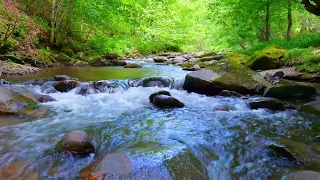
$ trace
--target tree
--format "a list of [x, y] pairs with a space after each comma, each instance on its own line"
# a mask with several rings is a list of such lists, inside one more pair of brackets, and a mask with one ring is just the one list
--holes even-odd
[[290, 40], [291, 39], [292, 27], [293, 22], [292, 21], [292, 0], [288, 0], [288, 23], [287, 36], [287, 40]]
[[315, 15], [320, 16], [320, 0], [302, 0], [302, 4], [305, 6], [306, 10]]

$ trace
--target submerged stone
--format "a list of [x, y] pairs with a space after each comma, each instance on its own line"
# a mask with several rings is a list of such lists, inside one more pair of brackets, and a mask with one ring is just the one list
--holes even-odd
[[91, 139], [88, 134], [84, 131], [79, 130], [75, 130], [75, 131], [70, 132], [64, 136], [62, 140], [59, 142], [57, 144], [55, 148], [57, 150], [61, 150], [70, 152], [75, 153], [88, 154], [93, 153], [95, 152], [95, 148]]
[[186, 151], [181, 153], [180, 153], [176, 156], [170, 159], [165, 161], [164, 164], [167, 169], [169, 172], [172, 178], [177, 180], [191, 178], [189, 179], [200, 180], [204, 180], [209, 179], [207, 172], [207, 171], [201, 163], [198, 158], [193, 155], [191, 151]]
[[120, 179], [126, 177], [127, 177], [131, 174], [132, 170], [131, 163], [130, 159], [122, 152], [115, 152], [111, 153], [108, 153], [102, 158], [95, 161], [83, 169], [80, 174], [81, 174], [82, 179], [87, 180], [109, 179], [111, 178], [114, 179]]
[[296, 172], [282, 178], [282, 180], [320, 180], [320, 174], [319, 172], [311, 171], [300, 171]]

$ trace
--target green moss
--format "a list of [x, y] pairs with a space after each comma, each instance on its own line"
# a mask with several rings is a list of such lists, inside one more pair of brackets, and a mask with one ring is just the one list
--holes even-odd
[[94, 56], [90, 57], [88, 60], [87, 58], [87, 62], [89, 62], [91, 64], [99, 63], [102, 59], [102, 57], [100, 56]]
[[60, 141], [55, 145], [54, 150], [59, 151], [61, 151], [62, 150], [61, 143], [62, 140]]
[[63, 53], [61, 53], [56, 56], [56, 60], [59, 62], [70, 62], [71, 60], [71, 58], [65, 54]]
[[248, 55], [242, 54], [228, 54], [226, 57], [226, 58], [239, 63], [242, 64], [243, 64], [247, 63], [250, 58]]
[[74, 56], [74, 54], [73, 50], [69, 47], [63, 47], [61, 50], [61, 52], [69, 56], [70, 57]]
[[254, 53], [254, 55], [244, 64], [254, 70], [263, 70], [274, 69], [280, 67], [283, 63], [284, 65], [284, 60], [287, 56], [288, 55], [288, 51], [278, 46], [271, 46], [261, 50]]
[[196, 64], [192, 62], [186, 62], [188, 63], [184, 63], [180, 65], [182, 68], [189, 68], [194, 66]]

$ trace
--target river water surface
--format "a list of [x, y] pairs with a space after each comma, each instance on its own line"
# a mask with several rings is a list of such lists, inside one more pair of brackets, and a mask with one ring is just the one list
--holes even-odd
[[[109, 152], [120, 151], [125, 152], [132, 162], [132, 172], [145, 168], [161, 167], [164, 161], [174, 157], [182, 151], [189, 150], [201, 163], [206, 170], [209, 176], [202, 179], [278, 179], [294, 171], [305, 169], [302, 165], [272, 155], [265, 147], [281, 139], [287, 139], [313, 146], [314, 139], [320, 131], [320, 118], [290, 110], [282, 112], [273, 112], [265, 109], [251, 110], [248, 106], [249, 99], [214, 97], [209, 97], [176, 89], [155, 87], [128, 87], [113, 92], [79, 95], [73, 90], [67, 93], [49, 93], [58, 101], [42, 104], [53, 112], [45, 118], [35, 120], [31, 120], [26, 123], [0, 127], [0, 179], [5, 177], [9, 174], [15, 174], [14, 179], [78, 179], [81, 170], [96, 159]], [[139, 78], [153, 76], [163, 76], [174, 78], [178, 81], [183, 81], [186, 74], [179, 67], [158, 65], [142, 63], [143, 68], [139, 70], [126, 70], [114, 68], [108, 70], [101, 68], [77, 69], [78, 73], [73, 70], [61, 71], [55, 71], [59, 74], [65, 74], [78, 78], [83, 81], [118, 79], [123, 83], [129, 78]], [[92, 138], [96, 147], [96, 153], [86, 157], [76, 157], [68, 155], [55, 153], [53, 149], [56, 144], [67, 132], [78, 129], [86, 131]], [[185, 107], [181, 109], [161, 110], [154, 107], [149, 102], [149, 96], [153, 93], [162, 90], [168, 90], [173, 96], [184, 103]], [[231, 108], [231, 112], [214, 112], [214, 108], [220, 105], [227, 105]], [[33, 91], [44, 94], [39, 86], [24, 86]], [[27, 77], [7, 79], [18, 82], [29, 80]], [[159, 179], [176, 179], [172, 176], [163, 176]], [[183, 179], [197, 179], [187, 176]], [[53, 73], [51, 71], [48, 75], [52, 77]]]

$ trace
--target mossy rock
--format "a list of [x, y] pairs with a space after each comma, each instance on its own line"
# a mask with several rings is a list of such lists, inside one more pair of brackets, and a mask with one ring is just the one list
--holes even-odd
[[206, 68], [199, 71], [188, 74], [186, 77], [184, 85], [184, 89], [190, 92], [194, 92], [202, 94], [211, 95], [218, 95], [221, 91], [226, 90], [234, 91], [243, 94], [254, 94], [258, 93], [266, 87], [270, 85], [262, 76], [250, 69], [232, 60], [222, 60], [220, 65], [208, 66]]
[[74, 56], [74, 52], [73, 52], [72, 48], [68, 47], [63, 47], [61, 50], [61, 52], [69, 56], [70, 57]]
[[89, 64], [93, 65], [100, 66], [104, 65], [104, 59], [100, 56], [94, 56], [87, 58], [87, 62], [89, 62]]
[[0, 112], [3, 112], [0, 114], [14, 114], [23, 113], [24, 110], [34, 110], [38, 108], [39, 106], [37, 102], [27, 97], [3, 87], [0, 87]]
[[298, 82], [288, 81], [283, 81], [285, 80], [281, 81], [275, 85], [269, 87], [265, 89], [264, 94], [265, 97], [272, 97], [280, 99], [300, 98], [309, 99], [307, 98], [311, 99], [313, 98], [317, 95], [317, 91], [316, 88], [311, 84]]
[[288, 51], [279, 47], [280, 46], [271, 46], [257, 52], [249, 59], [247, 63], [245, 63], [247, 66], [254, 70], [266, 70], [279, 68], [283, 63], [283, 61], [288, 54]]
[[319, 116], [320, 116], [320, 101], [315, 101], [313, 102], [312, 102], [305, 104], [304, 105], [300, 107], [299, 111], [302, 112], [312, 114]]
[[242, 54], [228, 54], [227, 56], [226, 54], [226, 59], [228, 59], [232, 60], [241, 64], [244, 64], [245, 66], [246, 61], [247, 63], [250, 58], [248, 55]]
[[64, 63], [69, 63], [71, 60], [71, 58], [67, 55], [63, 53], [61, 53], [57, 55], [55, 59], [59, 62]]

